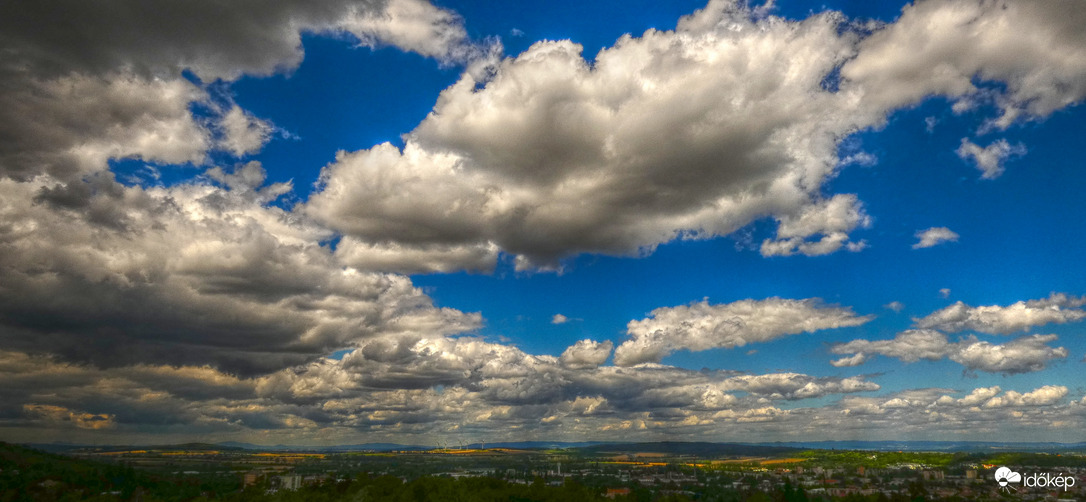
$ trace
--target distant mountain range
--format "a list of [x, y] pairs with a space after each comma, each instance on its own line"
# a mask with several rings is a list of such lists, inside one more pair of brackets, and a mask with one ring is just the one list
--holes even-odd
[[484, 448], [532, 449], [556, 449], [581, 448], [604, 444], [604, 442], [569, 442], [547, 441], [526, 441], [524, 442], [507, 442], [485, 443], [473, 443], [464, 447], [467, 448], [477, 449]]
[[693, 455], [701, 457], [720, 456], [767, 456], [789, 454], [800, 449], [786, 446], [737, 443], [683, 442], [643, 442], [641, 443], [621, 443], [601, 444], [580, 449], [587, 451], [601, 453], [659, 453], [673, 455]]
[[363, 451], [421, 451], [433, 449], [435, 447], [416, 445], [404, 445], [393, 443], [368, 443], [348, 445], [318, 446], [278, 445], [269, 446], [240, 442], [224, 442], [219, 445], [248, 450], [279, 451], [340, 452]]
[[[238, 442], [224, 442], [219, 444], [224, 446], [249, 450], [342, 452], [349, 451], [422, 451], [443, 448], [439, 446], [405, 445], [394, 443], [368, 443], [349, 445], [323, 446], [301, 446], [281, 445], [269, 446]], [[602, 444], [602, 442], [581, 442], [528, 441], [520, 442], [474, 443], [463, 445], [462, 448], [472, 449], [491, 448], [530, 449], [555, 449], [578, 448]], [[454, 449], [461, 448], [460, 444], [449, 444], [447, 448]]]
[[[618, 453], [639, 452], [702, 455], [715, 455], [762, 456], [786, 453], [802, 449], [895, 451], [983, 452], [1002, 451], [1033, 452], [1051, 452], [1086, 451], [1086, 443], [946, 441], [826, 441], [747, 443], [681, 442], [651, 442], [629, 443], [599, 442], [526, 441], [518, 442], [474, 443], [462, 446], [469, 449], [492, 448], [529, 449], [581, 449], [599, 452], [614, 452]], [[26, 445], [44, 451], [58, 453], [82, 449], [114, 450], [133, 449], [168, 449], [205, 450], [226, 449], [293, 452], [407, 451], [423, 451], [441, 448], [436, 446], [372, 443], [326, 446], [292, 445], [260, 445], [243, 442], [228, 441], [220, 443], [193, 443], [151, 446], [147, 445], [85, 445], [58, 443]], [[454, 450], [461, 445], [448, 445]]]
[[1002, 451], [1033, 452], [1057, 452], [1086, 450], [1086, 442], [1070, 443], [1044, 442], [995, 442], [973, 441], [815, 441], [811, 442], [776, 442], [759, 444], [809, 449], [867, 450], [880, 451], [929, 451], [952, 452], [979, 452]]

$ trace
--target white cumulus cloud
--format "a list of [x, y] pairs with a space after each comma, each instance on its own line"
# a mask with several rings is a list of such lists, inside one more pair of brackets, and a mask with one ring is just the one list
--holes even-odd
[[1025, 331], [1037, 326], [1053, 323], [1059, 324], [1081, 320], [1086, 317], [1086, 311], [1080, 308], [1086, 304], [1086, 297], [1075, 297], [1060, 293], [1053, 293], [1048, 298], [1018, 302], [1005, 306], [994, 305], [973, 307], [960, 301], [922, 318], [913, 319], [916, 327], [926, 329], [935, 329], [948, 332], [957, 332], [969, 330], [993, 334], [1007, 334], [1017, 331]]
[[844, 247], [856, 251], [864, 245], [849, 238], [849, 233], [870, 223], [854, 194], [821, 195], [820, 186], [840, 168], [835, 150], [838, 138], [859, 127], [840, 98], [822, 87], [823, 77], [852, 54], [855, 35], [840, 29], [840, 16], [825, 13], [797, 23], [778, 19], [753, 20], [748, 10], [716, 1], [683, 21], [674, 31], [651, 30], [638, 37], [625, 36], [596, 55], [591, 65], [572, 41], [541, 41], [516, 57], [502, 60], [484, 82], [468, 75], [442, 93], [432, 113], [407, 136], [403, 150], [386, 145], [340, 155], [322, 174], [321, 189], [307, 202], [307, 213], [346, 235], [370, 242], [395, 242], [411, 246], [497, 244], [502, 251], [518, 256], [519, 267], [553, 269], [562, 258], [585, 252], [625, 255], [644, 254], [673, 239], [704, 239], [728, 234], [766, 215], [779, 219], [780, 234], [765, 249], [767, 254], [826, 254]]
[[566, 349], [559, 358], [559, 361], [563, 366], [571, 368], [592, 368], [603, 364], [610, 355], [614, 344], [610, 341], [599, 342], [587, 340], [581, 340]]
[[657, 362], [676, 350], [700, 351], [716, 348], [730, 348], [743, 346], [749, 343], [764, 342], [790, 335], [827, 329], [858, 326], [870, 321], [874, 316], [857, 316], [851, 308], [825, 305], [818, 299], [797, 300], [776, 298], [762, 300], [743, 300], [731, 303], [711, 305], [705, 300], [687, 305], [654, 309], [646, 319], [630, 321], [627, 327], [628, 339], [615, 350], [615, 364], [626, 366], [646, 362]]
[[[1086, 95], [1086, 32], [1080, 29], [1086, 22], [1086, 13], [1075, 0], [1011, 1], [999, 0], [928, 0], [905, 6], [900, 17], [861, 42], [857, 56], [842, 67], [841, 74], [847, 85], [855, 85], [867, 106], [882, 110], [890, 110], [913, 103], [932, 95], [946, 96], [966, 107], [987, 95], [1001, 111], [1001, 115], [990, 122], [990, 127], [1005, 128], [1021, 117], [1044, 117], [1056, 110], [1081, 101]], [[981, 82], [1003, 82], [1006, 88], [978, 87]]]
[[1058, 339], [1057, 335], [1033, 335], [1021, 337], [1004, 344], [993, 344], [971, 336], [951, 343], [945, 335], [937, 331], [920, 329], [902, 332], [892, 339], [875, 341], [860, 339], [832, 346], [831, 352], [838, 354], [853, 354], [830, 362], [835, 367], [849, 367], [864, 364], [873, 354], [896, 358], [906, 362], [915, 362], [921, 359], [935, 361], [947, 358], [960, 364], [970, 371], [981, 371], [991, 373], [1014, 374], [1044, 370], [1052, 361], [1066, 358], [1070, 352], [1065, 347], [1053, 347], [1048, 344]]

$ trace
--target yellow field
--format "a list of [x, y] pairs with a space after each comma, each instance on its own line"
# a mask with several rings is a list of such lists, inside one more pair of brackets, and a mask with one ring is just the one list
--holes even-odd
[[609, 461], [600, 462], [598, 463], [613, 465], [626, 465], [638, 467], [659, 467], [666, 466], [669, 464], [666, 462], [643, 462], [639, 461], [617, 460], [611, 460]]
[[257, 453], [253, 456], [260, 457], [274, 458], [288, 460], [300, 460], [316, 458], [317, 459], [324, 459], [326, 455], [319, 453]]
[[786, 464], [803, 462], [809, 459], [799, 458], [785, 458], [781, 459], [775, 459], [765, 460], [760, 462], [761, 465], [765, 465]]
[[714, 460], [710, 462], [713, 464], [737, 464], [756, 463], [768, 460], [763, 457], [743, 457], [738, 459], [718, 460]]

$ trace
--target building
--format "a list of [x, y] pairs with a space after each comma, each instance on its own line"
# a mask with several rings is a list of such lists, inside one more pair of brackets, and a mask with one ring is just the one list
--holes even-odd
[[298, 490], [301, 486], [302, 477], [299, 475], [285, 475], [278, 477], [279, 485], [279, 489], [284, 490]]

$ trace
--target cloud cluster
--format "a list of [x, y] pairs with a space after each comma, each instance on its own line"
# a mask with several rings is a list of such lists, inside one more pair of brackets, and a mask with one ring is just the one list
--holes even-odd
[[[1045, 117], [1054, 111], [1079, 102], [1086, 96], [1086, 35], [1079, 28], [1086, 20], [1086, 16], [1073, 0], [1018, 1], [1008, 0], [930, 0], [916, 2], [905, 7], [897, 20], [877, 30], [859, 44], [857, 56], [841, 67], [841, 78], [855, 84], [867, 105], [877, 110], [891, 110], [917, 102], [930, 95], [946, 96], [956, 101], [955, 109], [964, 109], [989, 100], [1001, 110], [1001, 115], [989, 122], [988, 127], [1004, 129], [1020, 118]], [[997, 81], [1003, 86], [991, 86]]]
[[[363, 431], [373, 440], [453, 433], [553, 437], [720, 437], [720, 433], [779, 438], [827, 430], [844, 435], [860, 430], [905, 434], [937, 424], [945, 435], [996, 427], [994, 419], [1024, 427], [1083, 426], [1082, 401], [1063, 404], [1068, 389], [1054, 385], [1026, 392], [978, 389], [957, 399], [944, 389], [920, 389], [879, 397], [856, 396], [881, 389], [865, 377], [695, 371], [659, 364], [672, 351], [736, 347], [819, 330], [862, 325], [872, 318], [817, 301], [776, 298], [661, 308], [627, 326], [627, 341], [580, 340], [556, 357], [461, 335], [481, 327], [482, 315], [437, 307], [400, 272], [489, 271], [503, 252], [515, 256], [518, 269], [558, 269], [563, 258], [580, 253], [641, 255], [668, 241], [724, 236], [763, 218], [777, 221], [776, 234], [760, 244], [763, 256], [820, 255], [867, 246], [851, 235], [873, 221], [856, 195], [824, 193], [826, 182], [847, 164], [871, 162], [865, 155], [837, 158], [842, 139], [932, 95], [949, 96], [960, 110], [990, 101], [1002, 111], [986, 128], [1006, 128], [1016, 120], [1043, 117], [1086, 96], [1084, 11], [1067, 2], [926, 1], [909, 6], [892, 25], [857, 25], [832, 12], [793, 22], [720, 0], [681, 20], [675, 30], [623, 37], [588, 62], [572, 41], [541, 41], [516, 57], [497, 60], [498, 45], [472, 45], [457, 15], [419, 0], [286, 2], [150, 1], [118, 0], [107, 11], [87, 2], [64, 0], [47, 4], [0, 4], [0, 349], [0, 428], [22, 440], [121, 437], [126, 441], [149, 434], [294, 442], [351, 440]], [[467, 69], [399, 148], [387, 144], [340, 154], [323, 170], [314, 196], [291, 210], [272, 204], [292, 188], [289, 183], [266, 184], [261, 165], [206, 166], [219, 153], [241, 158], [259, 150], [276, 133], [275, 125], [235, 105], [223, 89], [240, 76], [288, 72], [301, 64], [303, 34], [325, 34], [365, 46], [393, 45]], [[838, 366], [854, 366], [877, 354], [908, 360], [949, 358], [972, 370], [1012, 374], [1041, 369], [1068, 355], [1052, 335], [1031, 335], [997, 345], [970, 337], [951, 343], [942, 332], [1006, 333], [1086, 318], [1086, 299], [1054, 294], [1046, 299], [980, 308], [958, 303], [925, 317], [893, 340], [858, 340], [834, 347]], [[120, 159], [189, 167], [198, 178], [167, 187], [122, 186], [108, 163]], [[995, 177], [1017, 147], [1000, 140], [984, 148], [964, 139], [959, 154], [974, 159], [987, 177]], [[821, 408], [802, 408], [803, 400], [846, 395]], [[948, 239], [935, 233], [917, 245]]]
[[150, 78], [129, 73], [113, 73], [100, 76], [79, 74], [61, 75], [46, 79], [33, 78], [20, 73], [6, 77], [0, 68], [0, 162], [0, 176], [29, 181], [39, 174], [47, 173], [61, 180], [77, 180], [84, 174], [106, 170], [109, 159], [137, 158], [147, 162], [167, 164], [203, 164], [207, 154], [215, 145], [214, 133], [198, 121], [189, 110], [190, 104], [207, 102], [208, 96], [203, 89], [181, 78], [165, 79]]
[[48, 423], [57, 423], [62, 424], [66, 422], [76, 427], [86, 429], [100, 429], [112, 427], [114, 415], [94, 414], [70, 410], [61, 406], [26, 404], [23, 408], [24, 414], [29, 417], [41, 420]]
[[1069, 351], [1063, 347], [1051, 347], [1048, 343], [1058, 339], [1057, 335], [1033, 335], [1021, 337], [1004, 344], [992, 344], [970, 336], [956, 342], [950, 342], [944, 334], [937, 331], [920, 329], [902, 332], [892, 339], [874, 341], [859, 339], [833, 346], [831, 352], [838, 354], [853, 354], [831, 362], [833, 366], [842, 367], [857, 366], [865, 362], [873, 355], [879, 355], [896, 358], [906, 362], [915, 362], [921, 359], [934, 361], [947, 358], [960, 364], [970, 371], [1009, 374], [1023, 373], [1044, 370], [1051, 361], [1067, 358]]
[[1051, 323], [1064, 323], [1082, 320], [1086, 314], [1081, 308], [1086, 302], [1086, 298], [1070, 296], [1062, 293], [1052, 293], [1048, 298], [1016, 302], [1007, 306], [998, 305], [974, 307], [959, 302], [920, 318], [913, 318], [915, 328], [901, 332], [892, 339], [884, 340], [859, 339], [833, 345], [830, 352], [845, 356], [830, 362], [835, 367], [849, 367], [861, 365], [875, 355], [896, 358], [906, 362], [915, 362], [921, 359], [932, 361], [947, 359], [961, 364], [968, 372], [979, 371], [1009, 375], [1043, 370], [1053, 361], [1065, 359], [1070, 353], [1066, 348], [1048, 345], [1059, 338], [1055, 334], [1022, 336], [1003, 344], [994, 344], [971, 335], [952, 343], [945, 334], [969, 330], [982, 333], [1004, 335]]
[[809, 428], [833, 426], [843, 435], [873, 430], [883, 430], [883, 437], [898, 437], [906, 439], [924, 431], [934, 431], [924, 436], [943, 439], [982, 438], [997, 434], [1001, 437], [1012, 437], [1016, 434], [1035, 433], [1058, 440], [1083, 423], [1083, 415], [1086, 409], [1077, 402], [1063, 402], [1069, 391], [1068, 387], [1048, 385], [1024, 392], [1003, 389], [998, 386], [977, 388], [966, 392], [956, 392], [950, 389], [915, 389], [878, 397], [847, 396], [834, 406], [841, 416], [835, 417], [826, 409], [811, 414]]
[[1068, 394], [1068, 389], [1063, 386], [1057, 386], [1047, 385], [1029, 392], [1021, 393], [1014, 391], [1007, 391], [1004, 395], [993, 397], [982, 405], [987, 408], [1000, 408], [1030, 406], [1044, 406], [1053, 404], [1057, 402]]
[[[871, 225], [871, 218], [865, 213], [861, 204], [856, 196], [851, 194], [839, 194], [825, 201], [807, 206], [797, 215], [785, 215], [778, 218], [778, 228], [776, 238], [763, 241], [760, 251], [763, 256], [789, 256], [797, 253], [809, 256], [818, 256], [835, 252], [843, 246], [854, 252], [863, 250], [866, 246], [866, 241], [849, 242], [848, 233], [859, 227], [866, 228]], [[806, 239], [813, 235], [822, 235], [819, 240], [813, 241]]]
[[209, 176], [223, 181], [229, 188], [199, 182], [152, 189], [121, 186], [105, 173], [74, 185], [57, 183], [36, 189], [35, 184], [0, 179], [0, 276], [0, 347], [36, 353], [52, 353], [109, 367], [142, 363], [214, 365], [227, 371], [248, 374], [271, 371], [305, 362], [368, 337], [396, 333], [447, 334], [469, 331], [481, 325], [481, 316], [434, 308], [429, 299], [403, 276], [357, 272], [340, 266], [327, 248], [316, 243], [328, 237], [328, 232], [266, 202], [283, 192], [284, 185], [263, 186], [264, 170], [254, 162], [229, 173], [213, 169]]
[[197, 179], [169, 187], [127, 187], [115, 181], [109, 161], [134, 158], [151, 164], [204, 166], [214, 151], [240, 157], [259, 151], [276, 130], [274, 125], [235, 105], [223, 88], [241, 75], [265, 75], [292, 70], [303, 60], [302, 34], [325, 34], [372, 46], [389, 44], [449, 63], [467, 64], [491, 49], [474, 46], [456, 15], [420, 0], [288, 2], [264, 5], [246, 1], [227, 3], [199, 0], [182, 4], [121, 0], [108, 9], [72, 0], [47, 5], [0, 6], [0, 148], [0, 306], [0, 348], [59, 357], [108, 368], [139, 364], [209, 365], [228, 373], [255, 375], [305, 363], [373, 336], [408, 334], [435, 336], [470, 331], [482, 324], [480, 315], [436, 308], [406, 277], [347, 269], [322, 243], [335, 235], [292, 211], [268, 205], [293, 188], [290, 183], [264, 184], [264, 171], [258, 163], [206, 169]]
[[[410, 338], [395, 342], [373, 340], [340, 361], [325, 359], [262, 377], [240, 378], [207, 367], [143, 365], [104, 369], [0, 350], [0, 375], [13, 384], [0, 388], [0, 428], [32, 439], [46, 432], [63, 431], [68, 438], [192, 438], [191, 433], [210, 440], [234, 438], [300, 444], [356, 442], [361, 431], [369, 441], [393, 440], [431, 443], [454, 434], [468, 442], [554, 438], [645, 439], [736, 437], [767, 439], [803, 438], [822, 430], [823, 438], [862, 433], [890, 438], [919, 431], [956, 439], [1011, 428], [1060, 431], [1082, 425], [1086, 410], [1076, 400], [1066, 404], [1067, 387], [1048, 386], [1026, 391], [980, 388], [959, 393], [946, 389], [916, 389], [872, 397], [879, 386], [860, 377], [840, 378], [787, 373], [756, 375], [686, 370], [652, 363], [628, 368], [611, 366], [568, 368], [550, 356], [533, 356], [510, 347], [469, 338]], [[840, 401], [808, 407], [798, 406], [804, 399], [841, 395]]]
[[0, 12], [6, 70], [22, 69], [44, 77], [71, 74], [100, 75], [123, 69], [150, 75], [172, 74], [180, 69], [190, 69], [203, 81], [232, 80], [243, 74], [264, 75], [295, 68], [304, 59], [301, 36], [308, 33], [349, 34], [364, 45], [387, 44], [435, 58], [453, 57], [470, 44], [459, 18], [453, 13], [420, 0], [347, 0], [285, 1], [267, 5], [251, 0], [224, 4], [210, 0], [197, 0], [179, 4], [157, 1], [120, 0], [106, 10], [74, 0], [63, 0], [50, 5], [4, 6]]
[[[392, 0], [380, 3], [363, 0], [284, 1], [269, 5], [248, 1], [225, 3], [203, 0], [180, 3], [130, 0], [114, 1], [107, 10], [84, 2], [65, 0], [48, 4], [0, 6], [0, 50], [6, 55], [0, 66], [0, 176], [28, 180], [43, 172], [64, 180], [78, 180], [83, 174], [105, 170], [109, 159], [134, 159], [163, 164], [202, 163], [209, 151], [218, 150], [239, 156], [258, 150], [267, 140], [272, 125], [219, 98], [213, 99], [203, 85], [222, 79], [229, 82], [243, 75], [265, 75], [294, 69], [302, 60], [301, 36], [306, 33], [341, 34], [367, 45], [390, 44], [450, 63], [466, 63], [484, 57], [491, 49], [477, 47], [469, 41], [458, 17], [421, 0]], [[181, 72], [190, 70], [202, 83], [185, 78]], [[204, 110], [203, 118], [194, 117], [193, 109]]]
[[1048, 298], [1018, 302], [1005, 306], [994, 305], [973, 307], [960, 301], [922, 318], [914, 319], [915, 327], [922, 329], [934, 329], [949, 332], [957, 332], [969, 330], [992, 334], [1008, 334], [1018, 331], [1026, 331], [1034, 327], [1052, 323], [1064, 323], [1078, 321], [1086, 318], [1086, 311], [1080, 308], [1086, 304], [1086, 297], [1075, 297], [1060, 293], [1053, 293]]
[[978, 370], [993, 373], [1009, 374], [1030, 372], [1044, 370], [1050, 361], [1067, 358], [1069, 351], [1063, 347], [1052, 347], [1046, 344], [1059, 338], [1055, 335], [1031, 335], [1013, 340], [1005, 344], [993, 344], [970, 337], [960, 342], [955, 352], [950, 354], [949, 358], [971, 370]]
[[340, 360], [325, 359], [258, 377], [237, 377], [209, 367], [144, 364], [107, 368], [64, 362], [54, 357], [0, 350], [0, 373], [9, 384], [0, 389], [0, 429], [56, 430], [100, 429], [119, 434], [167, 434], [179, 432], [229, 436], [264, 434], [289, 437], [295, 442], [363, 431], [371, 438], [415, 434], [431, 437], [457, 431], [473, 435], [512, 433], [529, 426], [543, 437], [553, 434], [593, 434], [607, 427], [620, 431], [629, 422], [668, 433], [699, 424], [702, 428], [767, 420], [787, 413], [771, 403], [880, 390], [880, 386], [861, 377], [815, 377], [798, 373], [744, 374], [688, 370], [652, 364], [626, 368], [600, 365], [610, 352], [610, 344], [585, 340], [571, 347], [562, 358], [530, 355], [510, 346], [471, 338], [392, 336], [368, 340]]
[[[493, 77], [481, 82], [468, 75], [442, 93], [432, 113], [409, 135], [402, 151], [388, 144], [340, 155], [322, 174], [320, 189], [307, 203], [307, 213], [351, 238], [382, 245], [478, 249], [495, 245], [518, 258], [522, 267], [554, 268], [561, 258], [579, 253], [638, 254], [677, 238], [706, 238], [728, 234], [765, 215], [781, 219], [781, 230], [770, 254], [824, 254], [849, 244], [848, 232], [869, 222], [854, 195], [822, 198], [818, 188], [836, 170], [836, 139], [858, 127], [835, 96], [821, 86], [825, 75], [852, 55], [853, 33], [840, 31], [841, 18], [833, 14], [819, 15], [797, 24], [779, 19], [754, 21], [748, 11], [725, 2], [716, 2], [681, 21], [675, 31], [649, 31], [638, 37], [627, 36], [586, 62], [579, 45], [566, 41], [543, 41], [493, 67]], [[425, 269], [405, 262], [404, 271]]]
[[647, 362], [657, 362], [676, 350], [700, 351], [715, 348], [727, 348], [740, 347], [750, 343], [770, 341], [784, 336], [827, 329], [858, 326], [870, 321], [874, 316], [858, 316], [850, 308], [824, 305], [819, 299], [798, 300], [775, 298], [762, 300], [743, 300], [727, 304], [710, 305], [707, 300], [677, 307], [664, 307], [653, 310], [648, 318], [632, 321], [627, 326], [628, 339], [615, 350], [615, 364], [625, 366]]
[[[629, 255], [649, 253], [662, 242], [726, 235], [767, 216], [778, 221], [776, 235], [761, 244], [762, 255], [818, 255], [867, 247], [849, 235], [872, 224], [855, 194], [822, 194], [823, 184], [851, 159], [838, 159], [839, 140], [856, 131], [880, 125], [888, 113], [938, 94], [953, 99], [958, 110], [990, 99], [1003, 113], [987, 126], [1004, 128], [1020, 118], [1040, 118], [1086, 97], [1086, 44], [1076, 28], [1083, 21], [1062, 2], [928, 1], [906, 7], [898, 21], [882, 26], [852, 24], [835, 13], [818, 14], [802, 21], [790, 21], [754, 12], [732, 2], [718, 0], [680, 21], [674, 31], [650, 30], [638, 37], [626, 35], [588, 61], [571, 41], [541, 41], [518, 56], [498, 62], [482, 81], [469, 74], [442, 93], [432, 113], [408, 135], [402, 151], [387, 144], [342, 154], [322, 172], [320, 191], [307, 203], [306, 212], [352, 240], [369, 243], [365, 253], [351, 254], [360, 266], [393, 250], [405, 254], [397, 269], [406, 272], [452, 269], [489, 270], [499, 250], [516, 256], [518, 268], [558, 269], [562, 258], [582, 253]], [[960, 154], [975, 159], [987, 178], [997, 176], [1004, 160], [1023, 149], [1000, 140], [983, 149], [964, 139]], [[448, 250], [448, 263], [412, 259], [413, 250]], [[1041, 35], [1021, 40], [1022, 31]]]

